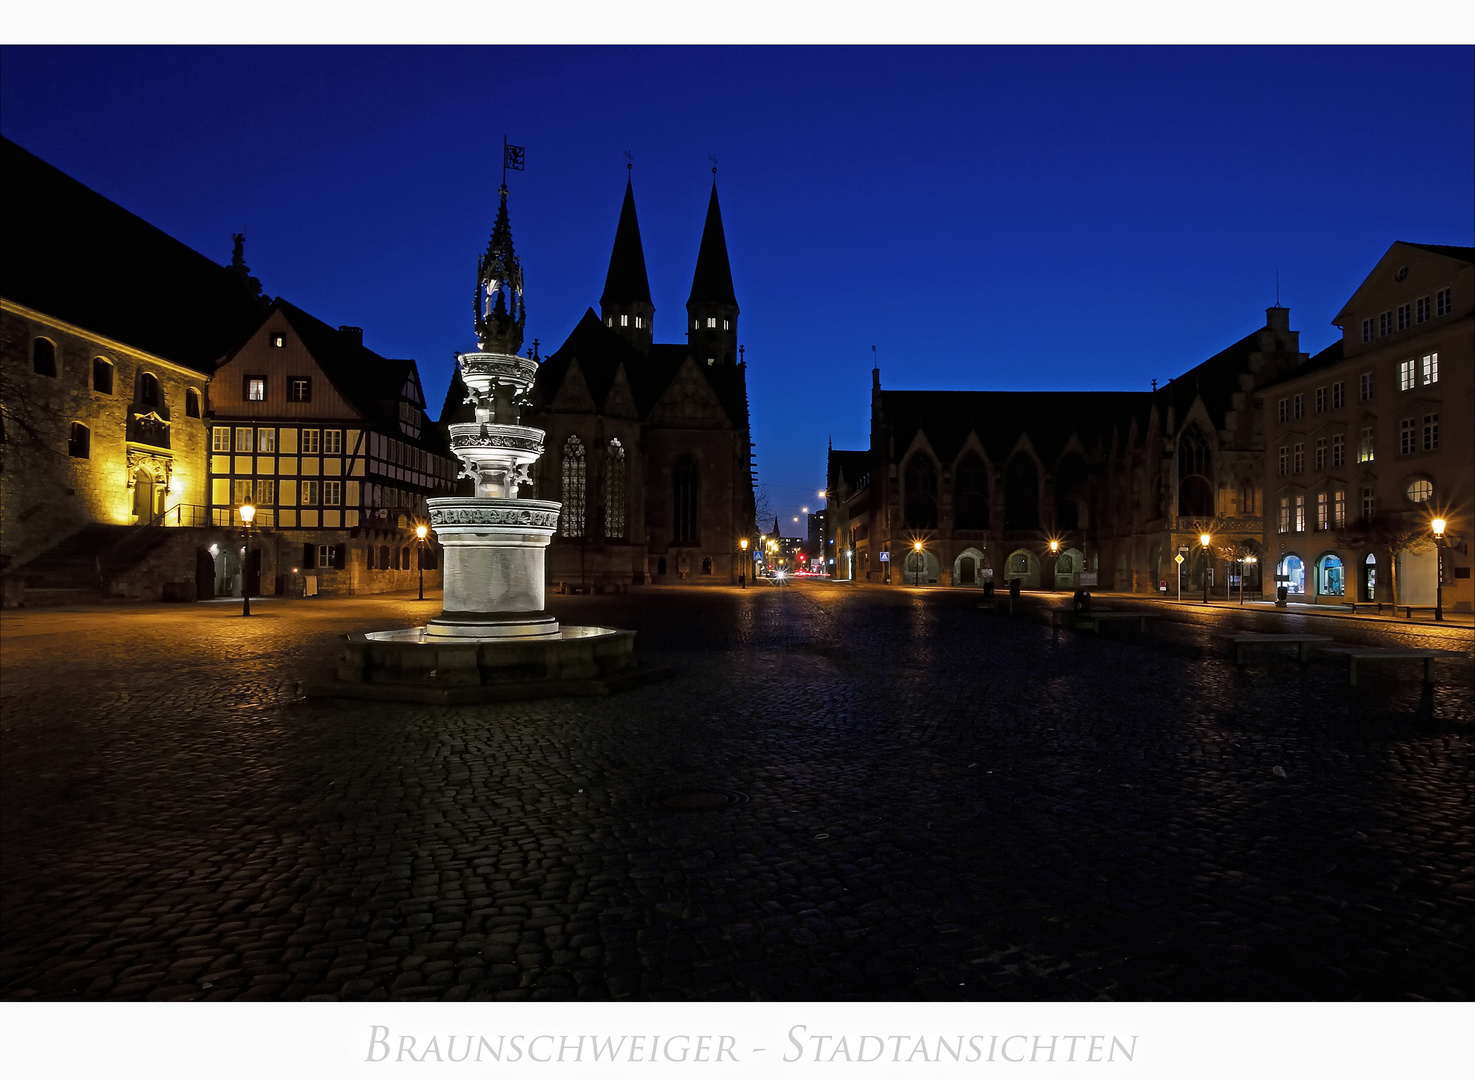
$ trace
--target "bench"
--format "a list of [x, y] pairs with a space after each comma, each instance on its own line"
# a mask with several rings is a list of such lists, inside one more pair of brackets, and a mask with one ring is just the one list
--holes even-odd
[[1058, 630], [1064, 616], [1068, 620], [1065, 624], [1079, 631], [1088, 629], [1099, 636], [1101, 625], [1105, 623], [1138, 621], [1138, 632], [1146, 632], [1147, 620], [1158, 618], [1157, 613], [1130, 611], [1117, 611], [1109, 609], [1089, 609], [1078, 613], [1072, 609], [1056, 608], [1052, 610], [1052, 628]]
[[1324, 647], [1321, 651], [1331, 654], [1348, 656], [1349, 665], [1349, 685], [1358, 686], [1358, 663], [1404, 660], [1422, 660], [1424, 665], [1424, 683], [1433, 685], [1432, 663], [1434, 659], [1443, 653], [1439, 650], [1388, 648], [1364, 648], [1352, 646]]
[[1278, 645], [1293, 644], [1298, 645], [1298, 659], [1301, 664], [1307, 663], [1310, 645], [1330, 643], [1333, 639], [1324, 635], [1265, 633], [1247, 632], [1222, 636], [1233, 644], [1235, 665], [1242, 667], [1245, 661], [1244, 654], [1247, 648], [1265, 645]]
[[1404, 610], [1406, 619], [1412, 620], [1414, 611], [1422, 611], [1433, 612], [1437, 610], [1436, 605], [1421, 605], [1395, 604], [1385, 601], [1365, 601], [1361, 602], [1347, 602], [1355, 615], [1359, 608], [1374, 608], [1378, 614], [1382, 614], [1383, 608], [1388, 607], [1395, 616], [1400, 609]]

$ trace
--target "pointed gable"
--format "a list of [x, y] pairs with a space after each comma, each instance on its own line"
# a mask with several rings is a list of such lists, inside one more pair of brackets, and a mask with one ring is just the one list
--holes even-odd
[[696, 362], [688, 357], [683, 362], [658, 399], [648, 418], [650, 424], [658, 427], [696, 429], [723, 429], [731, 426], [722, 403]]
[[624, 366], [620, 364], [603, 403], [603, 412], [606, 416], [635, 420], [640, 418], [632, 388], [626, 375]]

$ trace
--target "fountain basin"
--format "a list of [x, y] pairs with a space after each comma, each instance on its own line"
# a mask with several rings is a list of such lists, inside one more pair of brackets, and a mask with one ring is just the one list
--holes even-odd
[[669, 670], [644, 667], [637, 663], [634, 652], [634, 631], [594, 626], [561, 626], [556, 637], [449, 639], [434, 636], [424, 627], [343, 635], [342, 657], [333, 675], [307, 683], [307, 697], [455, 704], [519, 700], [547, 697], [609, 694], [670, 676]]

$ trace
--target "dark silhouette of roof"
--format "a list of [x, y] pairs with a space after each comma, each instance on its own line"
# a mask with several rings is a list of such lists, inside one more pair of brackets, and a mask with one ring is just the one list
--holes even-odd
[[714, 180], [688, 303], [701, 302], [716, 302], [737, 305], [722, 221], [715, 179]]
[[830, 450], [828, 455], [831, 472], [843, 476], [848, 485], [853, 489], [858, 482], [869, 473], [871, 466], [871, 453], [865, 450]]
[[1475, 263], [1475, 248], [1469, 247], [1442, 245], [1433, 245], [1408, 242], [1402, 242], [1409, 246], [1419, 248], [1423, 250], [1468, 262]]
[[631, 182], [627, 178], [627, 184], [603, 292], [600, 300], [601, 306], [641, 303], [653, 305], [651, 297], [646, 266]]
[[212, 373], [220, 359], [259, 325], [267, 303], [238, 274], [214, 262], [6, 139], [0, 139], [0, 295], [79, 327], [203, 373]]
[[[601, 321], [592, 309], [588, 309], [564, 343], [544, 361], [538, 372], [535, 397], [543, 409], [555, 398], [576, 359], [597, 410], [603, 410], [619, 370], [623, 368], [632, 393], [638, 418], [645, 422], [689, 355], [686, 344], [653, 344], [647, 357]], [[728, 419], [738, 428], [746, 428], [748, 414], [744, 368], [737, 365], [710, 366], [695, 364], [715, 393]]]
[[1288, 381], [1300, 378], [1305, 375], [1341, 362], [1344, 356], [1344, 340], [1338, 337], [1334, 342], [1302, 363], [1290, 369], [1280, 376], [1268, 381], [1258, 389], [1262, 391]]

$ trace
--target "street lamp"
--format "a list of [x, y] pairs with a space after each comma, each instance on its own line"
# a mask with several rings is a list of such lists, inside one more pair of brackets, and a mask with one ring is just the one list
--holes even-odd
[[1436, 592], [1435, 621], [1443, 621], [1442, 608], [1442, 547], [1447, 523], [1444, 518], [1434, 518], [1431, 524], [1436, 546]]
[[1200, 541], [1204, 557], [1203, 580], [1203, 601], [1206, 605], [1209, 601], [1208, 591], [1209, 566], [1211, 535], [1207, 532], [1200, 534]]
[[1255, 564], [1257, 561], [1256, 556], [1250, 555], [1241, 559], [1240, 592], [1240, 603], [1242, 607], [1244, 603], [1244, 588], [1245, 564]]
[[240, 508], [239, 512], [246, 526], [245, 541], [243, 552], [242, 582], [243, 604], [242, 616], [251, 616], [249, 597], [250, 529], [257, 509], [249, 502], [244, 502]]
[[921, 555], [923, 548], [923, 544], [921, 540], [915, 540], [913, 546], [916, 557], [915, 562], [916, 568], [914, 574], [914, 586], [920, 587], [920, 572], [923, 561]]
[[416, 525], [415, 532], [418, 543], [419, 589], [418, 600], [424, 601], [424, 545], [428, 530], [425, 524]]
[[747, 552], [749, 543], [748, 538], [742, 537], [739, 542], [742, 553], [740, 557], [740, 587], [745, 589], [747, 561]]

